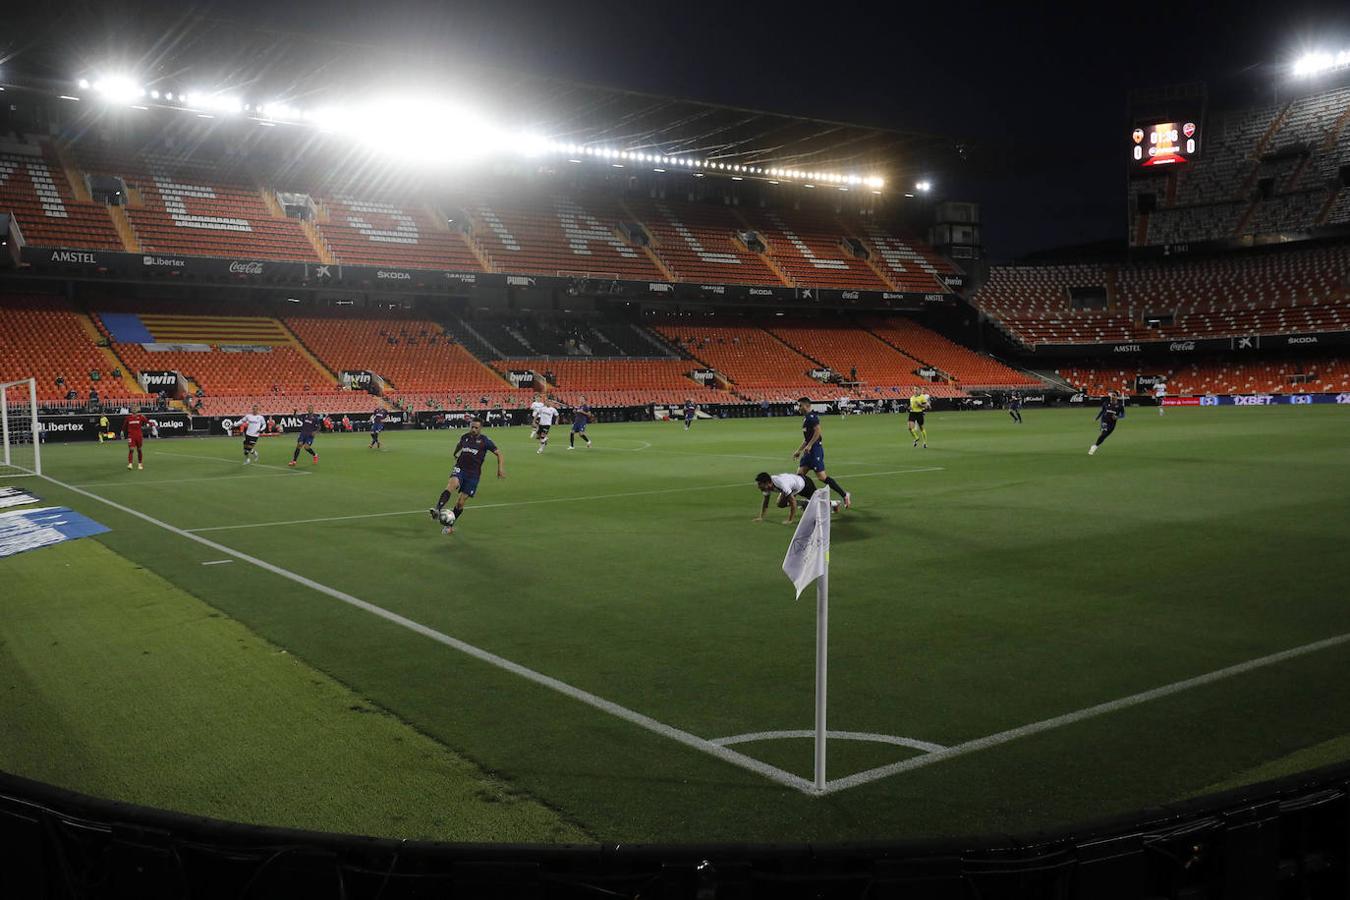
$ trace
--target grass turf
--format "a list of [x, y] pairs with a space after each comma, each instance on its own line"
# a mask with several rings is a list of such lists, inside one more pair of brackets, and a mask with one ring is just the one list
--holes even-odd
[[247, 822], [356, 833], [374, 830], [407, 839], [573, 841], [587, 836], [541, 804], [520, 795], [439, 744], [202, 603], [94, 541], [76, 541], [4, 561], [10, 588], [0, 625], [0, 688], [7, 727], [0, 730], [0, 760], [7, 771], [86, 792], [158, 807]]
[[[1093, 459], [1091, 410], [1030, 411], [1020, 427], [1000, 413], [930, 415], [930, 450], [911, 449], [897, 416], [824, 420], [829, 471], [853, 493], [858, 507], [836, 520], [831, 576], [831, 728], [957, 744], [1350, 631], [1344, 596], [1350, 474], [1344, 464], [1345, 410], [1306, 408], [1135, 411]], [[705, 739], [812, 726], [814, 604], [794, 601], [778, 567], [790, 532], [774, 520], [756, 525], [755, 471], [787, 471], [800, 434], [794, 419], [594, 427], [595, 450], [566, 451], [564, 427], [540, 457], [522, 428], [498, 432], [509, 478], [486, 478], [461, 527], [447, 539], [422, 511], [443, 487], [453, 433], [389, 432], [384, 452], [367, 451], [364, 436], [321, 436], [321, 465], [286, 471], [290, 440], [264, 441], [264, 467], [240, 467], [235, 439], [152, 442], [145, 472], [126, 472], [115, 447], [49, 445], [45, 458], [50, 475], [320, 582]], [[550, 807], [598, 838], [617, 840], [838, 840], [1036, 828], [1176, 799], [1350, 731], [1347, 644], [816, 799], [663, 738], [247, 563], [202, 567], [222, 554], [50, 483], [37, 484], [49, 499], [70, 504], [114, 528], [97, 541], [150, 569]], [[917, 755], [906, 747], [831, 741], [831, 779]], [[745, 753], [809, 778], [810, 741], [797, 739], [737, 745]], [[64, 576], [53, 567], [44, 577], [58, 591]], [[264, 773], [251, 789], [272, 789]]]

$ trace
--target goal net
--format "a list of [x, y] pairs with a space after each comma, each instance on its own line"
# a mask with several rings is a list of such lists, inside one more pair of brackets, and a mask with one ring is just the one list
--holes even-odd
[[0, 478], [42, 474], [40, 432], [38, 425], [35, 379], [0, 383], [0, 446]]

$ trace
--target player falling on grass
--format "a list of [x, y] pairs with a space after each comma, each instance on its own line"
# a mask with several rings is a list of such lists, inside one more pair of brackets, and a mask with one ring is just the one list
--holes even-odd
[[558, 410], [545, 402], [537, 412], [536, 432], [539, 444], [538, 453], [543, 453], [548, 443], [549, 430], [559, 414]]
[[546, 404], [537, 398], [530, 404], [531, 432], [530, 436], [532, 440], [538, 438], [539, 412]]
[[371, 442], [369, 446], [370, 449], [383, 449], [380, 440], [380, 436], [384, 428], [388, 413], [383, 407], [379, 407], [373, 413], [371, 419]]
[[[774, 495], [778, 496], [777, 507], [788, 509], [788, 517], [783, 524], [790, 524], [794, 519], [800, 497], [803, 505], [809, 500], [818, 488], [810, 479], [802, 475], [787, 473], [772, 476], [766, 472], [760, 472], [756, 477], [756, 484], [763, 496], [760, 514], [752, 521], [761, 522]], [[840, 501], [830, 500], [831, 512], [837, 512], [840, 507]]]
[[138, 469], [143, 469], [143, 449], [144, 429], [151, 424], [149, 418], [138, 412], [127, 415], [125, 419], [123, 429], [128, 443], [128, 457], [127, 468], [131, 469], [133, 465], [132, 458], [134, 452], [137, 458], [136, 463]]
[[250, 413], [241, 418], [238, 425], [244, 435], [243, 444], [244, 464], [246, 465], [259, 459], [259, 455], [256, 450], [256, 444], [266, 425], [266, 419], [259, 412], [258, 405], [253, 405]]
[[587, 449], [592, 448], [592, 443], [585, 430], [587, 425], [593, 420], [593, 413], [583, 397], [581, 406], [574, 410], [572, 427], [569, 436], [569, 450], [575, 449], [575, 440], [578, 435], [585, 441]]
[[1123, 395], [1118, 395], [1116, 391], [1111, 391], [1103, 400], [1100, 408], [1095, 418], [1100, 422], [1100, 432], [1098, 437], [1089, 449], [1089, 455], [1094, 455], [1098, 448], [1115, 430], [1118, 420], [1125, 416], [1125, 403]]
[[917, 392], [909, 397], [908, 429], [913, 437], [913, 447], [919, 447], [922, 439], [922, 448], [927, 449], [927, 438], [925, 424], [925, 414], [931, 407], [931, 400], [928, 394], [921, 392]]
[[503, 454], [491, 439], [482, 434], [483, 421], [475, 417], [471, 422], [470, 430], [459, 439], [454, 452], [455, 463], [445, 489], [441, 494], [435, 506], [427, 510], [433, 519], [441, 521], [441, 512], [454, 494], [459, 493], [453, 510], [453, 517], [442, 529], [443, 534], [453, 534], [455, 525], [463, 518], [466, 501], [476, 495], [485, 457], [489, 452], [497, 456], [497, 478], [505, 479]]
[[691, 399], [686, 399], [684, 406], [684, 430], [688, 431], [695, 420], [697, 411], [697, 407]]
[[288, 467], [295, 467], [300, 453], [302, 449], [312, 457], [312, 464], [316, 464], [319, 460], [318, 454], [313, 448], [315, 434], [322, 426], [322, 418], [315, 413], [313, 406], [309, 405], [306, 413], [301, 419], [300, 430], [293, 453], [293, 459], [288, 463]]
[[1023, 422], [1021, 411], [1023, 403], [1023, 399], [1018, 392], [1014, 392], [1009, 396], [1008, 409], [1010, 416], [1015, 423], [1020, 424]]
[[809, 472], [814, 472], [820, 480], [840, 495], [846, 508], [851, 507], [851, 495], [843, 489], [841, 485], [827, 474], [824, 458], [823, 438], [819, 418], [812, 408], [810, 398], [803, 397], [798, 400], [799, 410], [804, 417], [802, 425], [804, 439], [802, 445], [792, 456], [800, 461], [798, 475], [804, 476]]

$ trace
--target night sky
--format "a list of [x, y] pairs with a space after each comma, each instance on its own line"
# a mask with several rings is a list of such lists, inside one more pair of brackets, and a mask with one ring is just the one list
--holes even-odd
[[990, 149], [1005, 164], [937, 187], [944, 196], [983, 201], [986, 249], [999, 260], [1066, 244], [1125, 239], [1124, 149], [1127, 93], [1131, 88], [1204, 80], [1216, 96], [1281, 76], [1278, 67], [1310, 48], [1337, 49], [1350, 45], [1350, 3], [1200, 4], [1170, 3], [990, 4], [941, 2], [781, 4], [487, 0], [339, 0], [240, 0], [176, 4], [145, 0], [106, 0], [66, 7], [64, 17], [43, 6], [41, 19], [49, 24], [74, 15], [85, 29], [120, 20], [124, 10], [148, 34], [184, 21], [184, 10], [248, 25], [394, 49], [407, 61], [451, 59], [634, 90], [875, 126], [967, 137]]

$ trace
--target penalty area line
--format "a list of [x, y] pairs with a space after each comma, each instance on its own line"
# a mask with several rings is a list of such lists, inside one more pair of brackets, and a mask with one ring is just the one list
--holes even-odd
[[[670, 494], [749, 486], [749, 481], [726, 484], [626, 492], [597, 495], [475, 504], [471, 508], [476, 511], [488, 509], [587, 501], [643, 496]], [[427, 506], [416, 509], [397, 511], [251, 523], [194, 528], [185, 530], [194, 534], [219, 531], [312, 524], [420, 514], [425, 514]], [[946, 467], [934, 466], [879, 472], [844, 475], [839, 477], [851, 480], [881, 476], [942, 471]]]
[[958, 744], [924, 755], [827, 782], [823, 793], [828, 794], [855, 787], [938, 762], [1004, 744], [1020, 738], [1040, 733], [1165, 697], [1350, 642], [1350, 632], [1264, 656], [1135, 694]]
[[480, 661], [513, 674], [651, 732], [800, 792], [813, 795], [818, 793], [811, 781], [657, 720], [473, 645], [394, 612], [266, 561], [189, 532], [125, 505], [44, 475], [44, 479], [58, 486], [106, 505], [167, 531], [306, 587], [423, 636]]

